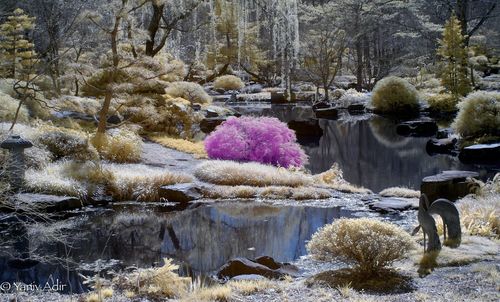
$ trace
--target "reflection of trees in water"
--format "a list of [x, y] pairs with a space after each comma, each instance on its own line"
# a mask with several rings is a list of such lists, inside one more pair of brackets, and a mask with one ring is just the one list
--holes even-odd
[[397, 135], [395, 122], [378, 116], [368, 121], [360, 121], [352, 123], [344, 123], [340, 121], [330, 121], [322, 120], [320, 124], [324, 132], [318, 147], [306, 147], [306, 152], [310, 157], [309, 169], [314, 173], [325, 171], [336, 161], [344, 173], [345, 179], [352, 183], [363, 186], [378, 192], [385, 188], [395, 186], [408, 186], [414, 188], [418, 188], [423, 177], [438, 173], [444, 170], [465, 168], [459, 162], [445, 155], [430, 157], [424, 149], [428, 138], [405, 137]]
[[402, 137], [396, 133], [396, 124], [392, 121], [388, 119], [376, 116], [369, 121], [369, 125], [373, 135], [377, 140], [381, 144], [389, 148], [402, 148], [406, 146], [410, 143], [411, 139], [407, 137]]

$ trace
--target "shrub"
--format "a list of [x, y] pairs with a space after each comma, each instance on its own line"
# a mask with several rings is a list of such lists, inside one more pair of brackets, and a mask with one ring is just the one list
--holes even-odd
[[[367, 94], [365, 93], [359, 92], [354, 89], [349, 89], [342, 94], [336, 103], [342, 107], [348, 107], [349, 105], [356, 104], [363, 104], [368, 102], [369, 98]], [[335, 90], [338, 91], [339, 89]]]
[[412, 239], [410, 235], [400, 228], [392, 224], [368, 218], [350, 219], [342, 218], [322, 228], [313, 235], [310, 241], [307, 245], [308, 250], [316, 259], [325, 261], [340, 260], [346, 263], [354, 265], [354, 269], [359, 272], [363, 272], [370, 275], [383, 269], [393, 262], [406, 256], [406, 254], [412, 247]]
[[459, 112], [452, 125], [455, 131], [464, 137], [475, 137], [485, 135], [492, 135], [496, 136], [500, 135], [500, 92], [489, 92], [479, 91], [471, 94], [458, 104]]
[[205, 148], [209, 158], [239, 161], [253, 161], [265, 164], [270, 164], [287, 168], [292, 166], [297, 167], [302, 167], [307, 158], [304, 152], [297, 143], [295, 133], [287, 127], [287, 125], [274, 118], [263, 117], [259, 118], [245, 117], [236, 118], [232, 117], [221, 125], [205, 139]]
[[226, 91], [231, 90], [239, 90], [245, 87], [245, 85], [242, 80], [238, 77], [233, 75], [225, 75], [219, 77], [215, 79], [214, 84], [214, 88], [217, 89], [222, 89]]
[[82, 160], [86, 160], [97, 159], [98, 154], [94, 147], [90, 144], [88, 139], [83, 133], [69, 129], [52, 127], [47, 127], [40, 129], [41, 134], [37, 137], [37, 141], [41, 144], [45, 146], [48, 151], [52, 153], [55, 159], [68, 158]]
[[[19, 100], [12, 98], [10, 95], [0, 92], [0, 121], [13, 121], [15, 114], [19, 104]], [[29, 114], [27, 109], [25, 105], [22, 105], [19, 112], [17, 122], [27, 122], [29, 118]]]
[[272, 166], [255, 163], [240, 163], [229, 161], [218, 161], [205, 161], [197, 166], [195, 172], [195, 176], [201, 180], [212, 184], [236, 186], [237, 185], [244, 185], [264, 187], [265, 186], [286, 186], [295, 187], [312, 185], [312, 177], [300, 172], [294, 172], [281, 168], [277, 168]]
[[452, 112], [457, 110], [457, 106], [458, 100], [454, 95], [447, 93], [442, 93], [438, 94], [432, 95], [427, 98], [427, 102], [430, 106], [430, 110], [436, 112]]
[[372, 104], [377, 111], [388, 113], [396, 113], [400, 112], [407, 113], [418, 110], [418, 93], [415, 87], [402, 78], [391, 76], [378, 81], [373, 90], [372, 97]]
[[212, 99], [205, 91], [202, 86], [196, 83], [190, 82], [185, 82], [181, 81], [179, 82], [173, 82], [166, 88], [165, 93], [173, 97], [179, 97], [187, 100], [192, 103], [198, 103], [202, 104], [211, 103]]
[[137, 162], [140, 160], [142, 152], [142, 138], [133, 132], [122, 129], [113, 129], [115, 130], [108, 131], [101, 144], [98, 149], [102, 158], [113, 162], [122, 163]]

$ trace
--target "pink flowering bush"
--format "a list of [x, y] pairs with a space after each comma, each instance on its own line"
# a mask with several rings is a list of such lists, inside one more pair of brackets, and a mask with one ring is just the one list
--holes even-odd
[[205, 139], [205, 148], [209, 158], [246, 162], [250, 161], [284, 167], [299, 167], [303, 166], [307, 159], [306, 155], [296, 141], [296, 137], [294, 131], [289, 129], [286, 124], [281, 122], [277, 118], [262, 117], [258, 118], [248, 117], [241, 117], [239, 118], [231, 117]]

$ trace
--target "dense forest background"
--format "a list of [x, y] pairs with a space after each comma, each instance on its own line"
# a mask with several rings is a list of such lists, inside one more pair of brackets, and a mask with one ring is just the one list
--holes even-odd
[[[204, 84], [222, 74], [235, 71], [244, 71], [254, 80], [269, 86], [284, 86], [293, 81], [307, 81], [323, 86], [331, 84], [336, 75], [353, 75], [356, 89], [370, 89], [376, 81], [390, 74], [408, 77], [424, 72], [432, 73], [437, 59], [436, 51], [444, 24], [454, 13], [461, 22], [462, 33], [466, 35], [466, 44], [473, 46], [477, 53], [469, 53], [470, 57], [481, 55], [496, 57], [500, 49], [500, 6], [497, 0], [418, 0], [211, 0], [207, 1], [197, 0], [108, 0], [104, 1], [42, 0], [3, 0], [0, 5], [0, 24], [18, 7], [30, 16], [35, 17], [32, 28], [22, 33], [33, 43], [38, 61], [35, 74], [43, 74], [45, 83], [51, 86], [55, 94], [65, 93], [78, 95], [85, 80], [97, 70], [120, 60], [132, 63], [130, 59], [143, 56], [160, 57], [170, 64], [170, 70], [182, 69], [177, 80], [195, 81]], [[120, 57], [109, 56], [104, 60], [104, 55], [120, 52]]]

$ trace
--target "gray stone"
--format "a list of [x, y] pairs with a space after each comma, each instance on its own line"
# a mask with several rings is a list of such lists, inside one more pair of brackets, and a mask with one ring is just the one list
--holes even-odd
[[67, 196], [60, 196], [44, 194], [32, 193], [20, 193], [15, 195], [15, 201], [21, 203], [26, 204], [35, 209], [40, 210], [46, 212], [53, 212], [68, 211], [81, 208], [87, 205], [77, 197]]
[[266, 279], [267, 278], [261, 275], [253, 274], [248, 274], [246, 275], [239, 275], [231, 278], [231, 280], [235, 280], [239, 281], [243, 280], [248, 281], [253, 281]]
[[185, 203], [202, 198], [202, 195], [199, 188], [195, 184], [191, 183], [184, 183], [180, 184], [177, 184], [159, 187], [159, 195], [160, 199], [164, 199], [170, 202]]
[[373, 203], [369, 205], [370, 209], [383, 213], [389, 213], [401, 211], [405, 211], [413, 208], [415, 204], [408, 200], [400, 198], [383, 198], [382, 200], [373, 202]]
[[459, 158], [461, 162], [469, 164], [500, 164], [500, 143], [493, 144], [480, 144], [469, 146], [463, 149], [459, 154]]
[[219, 115], [216, 111], [211, 109], [207, 109], [206, 112], [206, 117], [209, 118], [214, 118], [219, 116]]
[[242, 89], [241, 88], [241, 92], [246, 94], [251, 93], [260, 93], [263, 89], [262, 85], [258, 84], [253, 84], [248, 86], [247, 86]]
[[474, 192], [476, 188], [474, 182], [466, 179], [469, 178], [474, 178], [479, 176], [478, 173], [470, 171], [443, 171], [442, 173], [435, 175], [426, 177], [422, 180], [421, 187], [421, 193], [426, 195], [430, 203], [440, 198], [445, 198], [449, 200], [454, 201], [467, 195]]

